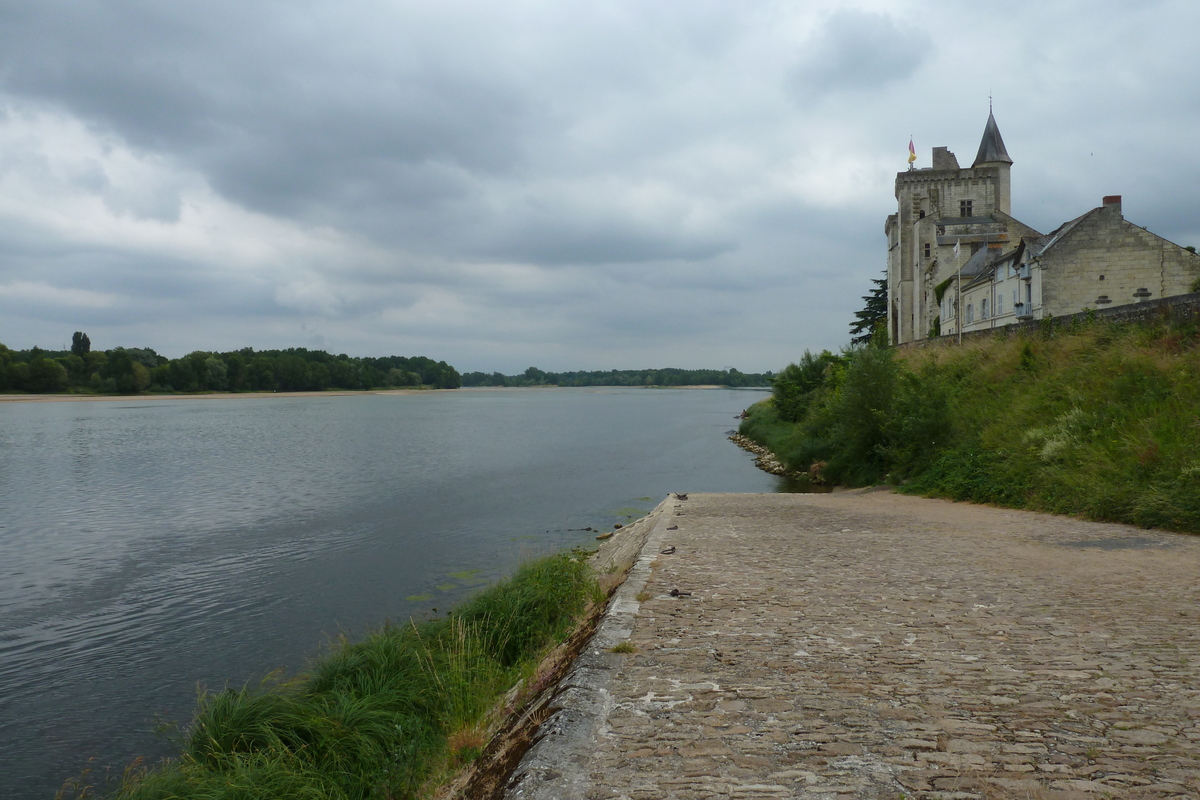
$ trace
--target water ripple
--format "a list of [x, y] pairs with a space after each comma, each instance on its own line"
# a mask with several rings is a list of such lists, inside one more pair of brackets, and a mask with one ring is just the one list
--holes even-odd
[[452, 576], [470, 569], [491, 580], [531, 553], [591, 543], [590, 535], [569, 530], [614, 523], [610, 510], [674, 490], [771, 491], [774, 479], [754, 469], [748, 457], [723, 439], [729, 420], [755, 398], [739, 392], [617, 390], [599, 394], [582, 390], [249, 400], [0, 404], [0, 797], [46, 798], [90, 757], [118, 767], [135, 756], [159, 757], [173, 748], [154, 736], [155, 716], [187, 722], [198, 686], [242, 685], [277, 667], [298, 670], [325, 639], [450, 604], [476, 586]]

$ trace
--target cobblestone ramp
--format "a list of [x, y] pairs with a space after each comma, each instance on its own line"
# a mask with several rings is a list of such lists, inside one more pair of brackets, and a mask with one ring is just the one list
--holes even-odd
[[[590, 666], [574, 679], [590, 698], [548, 731], [515, 776], [508, 797], [535, 798], [946, 798], [1200, 798], [1200, 538], [1029, 513], [870, 492], [824, 495], [693, 495], [665, 509], [624, 594], [644, 590], [642, 602], [618, 597], [617, 617], [590, 652]], [[637, 648], [628, 655], [608, 651], [621, 635]]]

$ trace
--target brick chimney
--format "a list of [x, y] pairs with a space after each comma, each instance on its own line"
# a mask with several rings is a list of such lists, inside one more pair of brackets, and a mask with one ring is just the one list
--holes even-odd
[[1103, 197], [1103, 207], [1108, 208], [1113, 207], [1118, 215], [1122, 216], [1122, 197], [1119, 195], [1112, 195]]

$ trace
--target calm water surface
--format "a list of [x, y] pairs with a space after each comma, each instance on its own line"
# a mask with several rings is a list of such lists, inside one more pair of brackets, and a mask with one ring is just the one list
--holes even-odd
[[187, 722], [198, 686], [241, 685], [279, 667], [295, 672], [330, 636], [444, 608], [511, 569], [523, 557], [596, 541], [583, 527], [606, 527], [652, 508], [670, 491], [762, 492], [784, 488], [725, 438], [739, 412], [762, 394], [731, 390], [575, 389], [328, 397], [0, 404], [0, 797], [47, 799], [92, 759], [94, 772], [120, 768], [138, 755], [154, 760], [178, 749], [154, 730], [156, 720]]

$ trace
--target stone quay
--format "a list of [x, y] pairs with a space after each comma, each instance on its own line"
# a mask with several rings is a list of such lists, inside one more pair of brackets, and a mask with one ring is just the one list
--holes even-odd
[[611, 544], [637, 559], [591, 641], [557, 689], [551, 715], [508, 783], [505, 797], [527, 799], [769, 798], [971, 800], [978, 798], [1200, 798], [1200, 537], [867, 490], [822, 494], [672, 495], [647, 518], [622, 530]]

